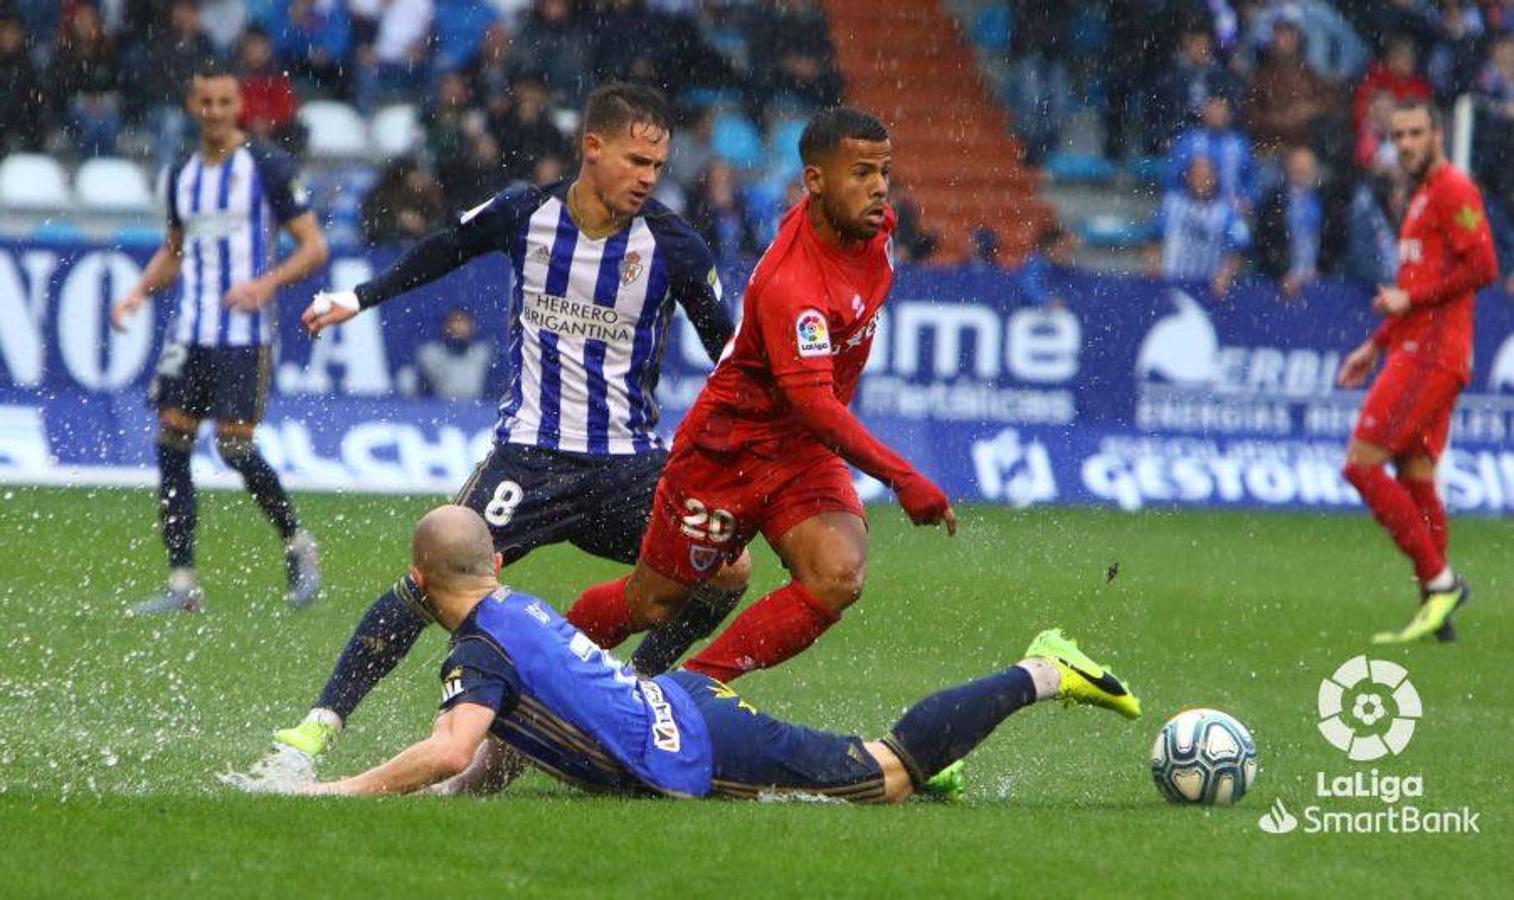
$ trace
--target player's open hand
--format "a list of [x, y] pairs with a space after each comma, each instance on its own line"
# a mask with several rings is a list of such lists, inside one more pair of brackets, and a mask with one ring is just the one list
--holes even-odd
[[1380, 351], [1377, 345], [1371, 341], [1367, 341], [1347, 355], [1342, 362], [1336, 381], [1339, 387], [1351, 389], [1359, 387], [1364, 383], [1376, 364]]
[[323, 329], [345, 322], [355, 316], [361, 309], [357, 295], [351, 291], [328, 292], [324, 291], [317, 293], [301, 317], [301, 323], [311, 338], [317, 338]]
[[1374, 298], [1372, 304], [1373, 310], [1384, 316], [1393, 317], [1401, 316], [1409, 311], [1411, 304], [1407, 291], [1397, 287], [1381, 286]]
[[146, 293], [134, 287], [115, 303], [110, 310], [109, 319], [112, 329], [119, 332], [126, 330], [126, 319], [135, 313], [146, 302]]
[[277, 287], [268, 279], [259, 277], [239, 283], [228, 290], [222, 301], [225, 307], [242, 312], [254, 312], [263, 308], [273, 299]]

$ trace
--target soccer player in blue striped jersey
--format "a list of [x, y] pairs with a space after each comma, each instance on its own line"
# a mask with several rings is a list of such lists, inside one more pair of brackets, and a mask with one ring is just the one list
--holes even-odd
[[[514, 186], [461, 215], [457, 223], [418, 242], [389, 269], [350, 292], [319, 294], [303, 317], [311, 335], [422, 284], [438, 279], [485, 252], [507, 254], [515, 276], [507, 301], [510, 384], [502, 400], [494, 447], [453, 500], [482, 514], [507, 564], [543, 545], [565, 541], [602, 558], [634, 564], [666, 453], [657, 432], [656, 384], [675, 305], [684, 308], [713, 361], [734, 333], [711, 252], [689, 225], [650, 196], [665, 163], [672, 126], [667, 102], [654, 88], [609, 83], [591, 93], [583, 115], [582, 165], [576, 178], [549, 186]], [[313, 757], [322, 752], [365, 695], [405, 656], [431, 617], [420, 591], [407, 575], [369, 606], [315, 704], [301, 725], [278, 731], [271, 766], [287, 746]], [[722, 570], [695, 600], [643, 642], [633, 662], [644, 672], [661, 672], [724, 618], [745, 588], [750, 563], [744, 555]]]
[[[329, 257], [326, 245], [289, 156], [248, 136], [236, 126], [241, 102], [237, 78], [214, 63], [208, 63], [191, 79], [186, 106], [199, 125], [198, 148], [171, 169], [167, 181], [167, 229], [165, 241], [150, 260], [140, 280], [112, 307], [111, 322], [117, 329], [155, 293], [179, 282], [179, 297], [150, 391], [158, 411], [157, 447], [161, 528], [171, 570], [165, 590], [131, 609], [135, 613], [200, 611], [204, 597], [194, 568], [195, 493], [190, 470], [190, 454], [201, 420], [214, 419], [216, 448], [223, 461], [242, 476], [247, 489], [284, 541], [288, 603], [300, 608], [313, 600], [319, 588], [315, 541], [301, 526], [278, 476], [256, 448], [253, 435], [264, 409], [272, 361], [276, 290], [316, 273]], [[280, 262], [276, 252], [280, 228], [294, 238], [295, 250]]]

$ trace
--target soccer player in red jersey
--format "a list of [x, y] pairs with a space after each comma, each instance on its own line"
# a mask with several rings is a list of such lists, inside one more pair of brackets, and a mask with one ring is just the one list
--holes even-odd
[[[1382, 357], [1386, 361], [1366, 394], [1348, 449], [1344, 473], [1402, 552], [1412, 560], [1421, 588], [1420, 607], [1406, 628], [1373, 636], [1376, 643], [1402, 643], [1434, 636], [1445, 642], [1456, 637], [1449, 617], [1470, 596], [1467, 582], [1447, 565], [1448, 522], [1435, 486], [1435, 466], [1448, 438], [1454, 402], [1470, 378], [1475, 292], [1498, 278], [1495, 250], [1480, 193], [1468, 176], [1448, 163], [1442, 148], [1443, 132], [1437, 111], [1425, 100], [1402, 101], [1392, 116], [1391, 133], [1400, 164], [1416, 188], [1400, 229], [1397, 286], [1379, 288], [1372, 308], [1385, 317], [1380, 327], [1344, 360], [1337, 380], [1342, 387], [1360, 387]], [[1385, 473], [1385, 463], [1393, 461], [1397, 479]]]
[[792, 574], [792, 581], [753, 604], [686, 667], [723, 681], [778, 664], [807, 648], [859, 597], [864, 579], [868, 532], [847, 462], [890, 486], [916, 525], [943, 523], [954, 534], [955, 512], [941, 490], [868, 432], [847, 409], [870, 351], [879, 309], [891, 287], [894, 214], [886, 202], [892, 163], [888, 130], [870, 114], [844, 107], [822, 110], [808, 124], [799, 142], [806, 196], [783, 218], [778, 234], [755, 268], [745, 293], [743, 322], [676, 434], [673, 450], [659, 483], [637, 566], [629, 576], [584, 590], [566, 617], [602, 647], [615, 647], [631, 633], [666, 620], [690, 593], [761, 532]]

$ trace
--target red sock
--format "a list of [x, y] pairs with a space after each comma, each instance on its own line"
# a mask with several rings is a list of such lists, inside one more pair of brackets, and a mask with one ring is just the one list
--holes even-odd
[[626, 640], [633, 630], [630, 618], [630, 610], [625, 597], [625, 588], [631, 576], [627, 575], [616, 580], [592, 586], [584, 590], [572, 606], [565, 614], [567, 621], [604, 649], [614, 648]]
[[1448, 523], [1446, 513], [1437, 491], [1435, 481], [1401, 477], [1399, 480], [1416, 503], [1427, 526], [1434, 544], [1442, 557], [1446, 555], [1448, 544]]
[[1349, 464], [1344, 469], [1344, 476], [1358, 491], [1378, 522], [1389, 534], [1399, 549], [1413, 561], [1416, 575], [1422, 583], [1427, 583], [1444, 570], [1445, 563], [1418, 504], [1406, 487], [1388, 476], [1381, 465], [1372, 466]]
[[750, 671], [776, 666], [807, 648], [840, 617], [825, 606], [798, 582], [791, 582], [759, 600], [747, 609], [709, 646], [684, 666], [689, 670], [728, 682]]

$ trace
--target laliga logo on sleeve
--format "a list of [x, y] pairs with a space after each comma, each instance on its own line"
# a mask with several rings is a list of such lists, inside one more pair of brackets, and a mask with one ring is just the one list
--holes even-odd
[[1368, 761], [1402, 753], [1412, 737], [1417, 720], [1422, 714], [1421, 700], [1405, 669], [1398, 664], [1361, 655], [1350, 659], [1320, 684], [1318, 696], [1319, 731], [1333, 746], [1346, 752], [1352, 761]]
[[812, 309], [802, 310], [796, 320], [796, 334], [799, 357], [812, 357], [828, 355], [832, 352], [826, 319], [818, 310]]

